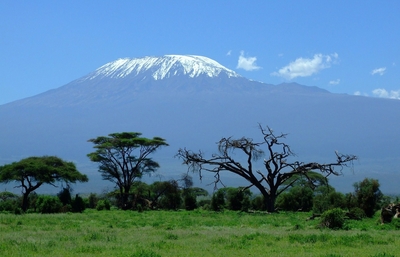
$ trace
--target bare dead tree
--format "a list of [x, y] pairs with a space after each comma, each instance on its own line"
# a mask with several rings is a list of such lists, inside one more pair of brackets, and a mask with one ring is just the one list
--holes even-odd
[[[195, 152], [185, 149], [179, 149], [176, 156], [184, 161], [182, 162], [188, 166], [188, 171], [197, 172], [201, 180], [204, 171], [213, 173], [215, 186], [221, 182], [221, 172], [225, 171], [233, 173], [247, 180], [250, 183], [243, 190], [253, 187], [256, 187], [264, 197], [268, 212], [275, 212], [275, 202], [277, 197], [296, 182], [295, 175], [301, 175], [308, 178], [307, 174], [311, 171], [318, 170], [323, 173], [325, 177], [332, 175], [339, 176], [342, 172], [343, 168], [353, 164], [351, 163], [358, 158], [353, 155], [346, 155], [335, 151], [336, 160], [330, 163], [321, 164], [316, 162], [305, 163], [297, 161], [291, 162], [287, 158], [295, 156], [288, 144], [281, 141], [286, 138], [287, 134], [282, 134], [275, 135], [272, 129], [268, 127], [264, 128], [259, 125], [263, 138], [262, 142], [256, 142], [252, 139], [243, 137], [239, 139], [227, 138], [222, 138], [218, 143], [218, 153], [213, 155], [209, 158], [204, 157], [203, 151]], [[266, 171], [262, 172], [254, 169], [254, 162], [258, 160], [264, 156], [263, 163]], [[294, 179], [289, 183], [284, 183], [290, 178]], [[241, 153], [242, 157], [238, 157], [237, 152]], [[235, 152], [235, 160], [233, 157], [233, 152]], [[310, 178], [309, 183], [314, 183]]]

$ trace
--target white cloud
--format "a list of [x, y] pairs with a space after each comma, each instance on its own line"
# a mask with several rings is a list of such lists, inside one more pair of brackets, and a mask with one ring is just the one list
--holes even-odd
[[355, 94], [353, 95], [360, 96], [364, 96], [368, 97], [368, 94], [364, 92], [365, 93], [359, 92], [361, 91], [357, 91], [353, 93]]
[[330, 67], [331, 63], [338, 59], [338, 55], [339, 54], [335, 53], [330, 55], [315, 54], [312, 59], [304, 58], [299, 58], [278, 70], [278, 72], [271, 73], [270, 75], [283, 77], [287, 79], [293, 79], [297, 77], [307, 77], [319, 72], [320, 70], [325, 69]]
[[400, 100], [400, 90], [396, 90], [398, 91], [391, 90], [390, 92], [384, 89], [380, 88], [373, 90], [372, 92], [375, 96], [385, 98], [396, 99]]
[[251, 71], [260, 69], [262, 67], [257, 66], [256, 62], [257, 58], [255, 57], [245, 57], [243, 51], [241, 51], [238, 61], [237, 69], [243, 69], [247, 71]]
[[337, 80], [333, 80], [328, 83], [331, 85], [338, 85], [340, 83], [340, 79], [335, 79]]
[[379, 68], [372, 70], [371, 74], [373, 75], [378, 74], [382, 76], [385, 72], [386, 71], [386, 67], [383, 67]]
[[229, 50], [226, 55], [229, 56], [231, 55], [232, 50]]

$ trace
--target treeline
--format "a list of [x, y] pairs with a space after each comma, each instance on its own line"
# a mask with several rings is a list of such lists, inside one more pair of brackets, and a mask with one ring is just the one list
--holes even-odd
[[[141, 212], [151, 210], [177, 210], [181, 209], [190, 210], [200, 209], [214, 211], [230, 210], [247, 212], [260, 211], [266, 211], [265, 201], [262, 195], [252, 193], [249, 189], [229, 187], [221, 188], [210, 195], [205, 189], [194, 186], [190, 176], [183, 176], [181, 180], [159, 181], [149, 184], [139, 181], [135, 182], [126, 198], [129, 205], [122, 208]], [[367, 178], [362, 181], [354, 184], [354, 192], [345, 194], [338, 192], [327, 183], [320, 183], [316, 188], [312, 188], [305, 179], [299, 179], [285, 192], [278, 196], [276, 204], [278, 211], [302, 211], [307, 212], [312, 211], [313, 215], [318, 215], [330, 210], [339, 208], [351, 218], [356, 219], [361, 219], [365, 217], [372, 217], [376, 211], [393, 201], [397, 202], [400, 200], [383, 195], [379, 188], [379, 181]], [[73, 196], [73, 190], [69, 187], [61, 189], [57, 195], [40, 195], [33, 193], [29, 195], [27, 213], [46, 213], [83, 212], [86, 208], [101, 210], [119, 209], [121, 198], [118, 190], [100, 194], [92, 193], [88, 195], [81, 196], [77, 194]], [[9, 213], [22, 214], [23, 210], [21, 209], [22, 197], [10, 192], [0, 192], [0, 211]]]

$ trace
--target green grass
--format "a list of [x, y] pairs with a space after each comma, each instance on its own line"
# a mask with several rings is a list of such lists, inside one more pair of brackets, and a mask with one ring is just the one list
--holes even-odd
[[141, 213], [129, 211], [101, 211], [89, 210], [82, 214], [28, 214], [22, 215], [0, 214], [0, 256], [121, 256], [144, 257], [173, 256], [327, 256], [400, 256], [396, 253], [400, 250], [399, 228], [394, 224], [379, 225], [377, 217], [360, 221], [348, 221], [345, 230], [316, 229], [319, 220], [305, 221], [310, 213], [249, 214], [233, 212], [216, 213], [204, 211], [182, 212], [154, 211]]

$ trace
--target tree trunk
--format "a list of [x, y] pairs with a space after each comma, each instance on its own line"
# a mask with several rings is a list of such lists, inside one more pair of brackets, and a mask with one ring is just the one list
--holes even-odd
[[123, 210], [127, 210], [131, 208], [131, 203], [129, 203], [129, 196], [130, 186], [125, 186], [122, 190], [121, 188], [122, 194], [122, 208]]
[[23, 192], [22, 208], [23, 211], [26, 212], [29, 206], [29, 199], [28, 197], [30, 192], [25, 192], [24, 194]]
[[269, 196], [264, 196], [265, 200], [266, 208], [268, 212], [275, 212], [275, 206], [276, 196], [274, 195], [267, 195]]

